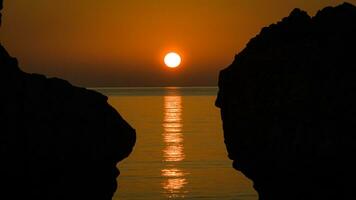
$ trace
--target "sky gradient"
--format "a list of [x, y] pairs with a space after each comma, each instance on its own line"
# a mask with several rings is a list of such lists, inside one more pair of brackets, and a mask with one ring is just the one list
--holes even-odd
[[[75, 84], [90, 87], [133, 86], [215, 86], [217, 82], [218, 72], [232, 62], [234, 55], [241, 51], [249, 40], [257, 34], [263, 27], [276, 22], [290, 13], [293, 8], [297, 7], [307, 11], [310, 15], [314, 15], [320, 8], [327, 6], [334, 6], [343, 2], [338, 0], [275, 0], [271, 1], [255, 0], [108, 0], [64, 0], [60, 1], [50, 0], [4, 0], [3, 25], [1, 29], [0, 37], [3, 44], [13, 56], [18, 58], [22, 69], [27, 72], [38, 73], [64, 78]], [[175, 51], [181, 54], [183, 62], [179, 69], [171, 69], [165, 67], [163, 60], [164, 54], [170, 51]], [[356, 0], [349, 0], [351, 4], [356, 4]]]

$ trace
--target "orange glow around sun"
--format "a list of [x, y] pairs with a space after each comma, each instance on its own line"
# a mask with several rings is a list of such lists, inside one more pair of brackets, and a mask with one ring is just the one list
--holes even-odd
[[167, 67], [171, 68], [175, 68], [179, 66], [181, 63], [181, 56], [178, 54], [174, 52], [171, 52], [167, 54], [166, 55], [164, 59], [164, 63], [165, 63]]

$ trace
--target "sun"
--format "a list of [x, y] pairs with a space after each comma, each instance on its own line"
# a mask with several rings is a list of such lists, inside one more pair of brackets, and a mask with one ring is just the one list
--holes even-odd
[[165, 63], [167, 67], [171, 68], [175, 68], [179, 66], [181, 63], [181, 56], [178, 54], [174, 52], [171, 52], [167, 54], [166, 55], [164, 59], [164, 63]]

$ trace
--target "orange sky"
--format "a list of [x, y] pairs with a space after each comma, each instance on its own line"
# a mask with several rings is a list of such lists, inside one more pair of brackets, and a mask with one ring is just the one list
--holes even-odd
[[[0, 36], [3, 44], [11, 54], [19, 59], [21, 66], [24, 71], [44, 74], [64, 78], [75, 84], [92, 87], [98, 86], [213, 86], [217, 84], [218, 71], [231, 63], [235, 54], [242, 50], [250, 38], [256, 35], [262, 27], [277, 21], [288, 15], [293, 8], [298, 7], [303, 9], [314, 15], [317, 10], [328, 5], [336, 5], [344, 2], [337, 0], [225, 0], [76, 0], [38, 0], [34, 1], [24, 0], [5, 0], [3, 13], [4, 17]], [[183, 62], [179, 69], [169, 69], [163, 65], [163, 58], [165, 53], [172, 50], [179, 52], [182, 56]], [[356, 0], [349, 0], [350, 3], [356, 4]]]

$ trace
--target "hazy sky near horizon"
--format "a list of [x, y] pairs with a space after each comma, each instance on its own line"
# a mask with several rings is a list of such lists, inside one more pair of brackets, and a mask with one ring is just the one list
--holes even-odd
[[[260, 32], [262, 27], [278, 21], [289, 14], [293, 8], [298, 7], [313, 15], [320, 9], [327, 6], [334, 6], [345, 1], [339, 0], [272, 0], [268, 1], [258, 0], [106, 0], [38, 0], [34, 1], [24, 0], [4, 0], [3, 22], [0, 35], [3, 45], [7, 48], [11, 55], [18, 58], [22, 69], [27, 72], [38, 73], [64, 78], [75, 84], [92, 87], [99, 86], [212, 86], [217, 84], [218, 72], [230, 64], [236, 54], [242, 50], [250, 39]], [[164, 54], [170, 51], [176, 51], [182, 55], [183, 62], [180, 68], [172, 70], [165, 67], [163, 60]], [[355, 5], [356, 0], [350, 0], [349, 2]]]

